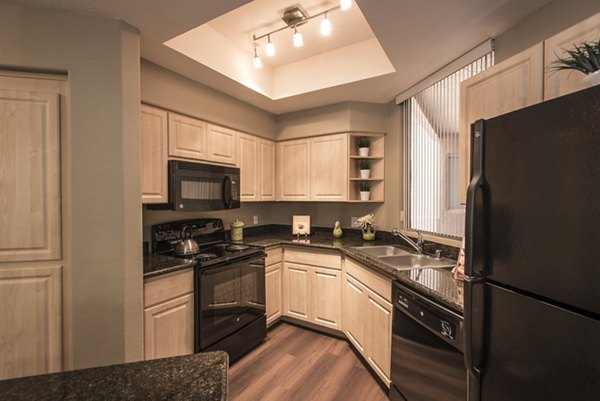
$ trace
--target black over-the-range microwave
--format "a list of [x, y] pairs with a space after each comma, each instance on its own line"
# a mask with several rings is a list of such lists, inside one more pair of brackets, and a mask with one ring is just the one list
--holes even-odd
[[169, 199], [168, 204], [147, 204], [148, 209], [159, 210], [190, 211], [202, 211], [240, 208], [240, 168], [211, 165], [200, 163], [187, 162], [176, 160], [169, 160], [168, 165]]

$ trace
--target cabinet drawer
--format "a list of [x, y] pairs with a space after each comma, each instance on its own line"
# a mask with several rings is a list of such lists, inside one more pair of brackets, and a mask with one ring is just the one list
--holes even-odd
[[161, 276], [149, 279], [144, 282], [144, 307], [146, 308], [152, 305], [187, 294], [194, 291], [193, 274], [193, 269], [190, 268]]
[[266, 250], [267, 254], [265, 263], [266, 267], [282, 261], [283, 257], [283, 249], [280, 247], [274, 247]]
[[366, 267], [364, 267], [350, 259], [346, 257], [345, 264], [345, 270], [350, 276], [357, 280], [387, 301], [391, 303], [391, 279], [371, 271]]
[[333, 251], [302, 250], [291, 248], [286, 248], [284, 253], [285, 261], [321, 267], [326, 267], [334, 269], [341, 270], [341, 257], [338, 251]]

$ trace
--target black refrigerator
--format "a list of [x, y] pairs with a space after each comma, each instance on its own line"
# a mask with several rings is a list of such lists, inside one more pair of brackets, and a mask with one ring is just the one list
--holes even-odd
[[465, 359], [469, 374], [469, 401], [577, 401], [600, 400], [600, 85], [488, 120], [477, 121], [471, 128], [471, 178], [467, 196], [465, 281]]

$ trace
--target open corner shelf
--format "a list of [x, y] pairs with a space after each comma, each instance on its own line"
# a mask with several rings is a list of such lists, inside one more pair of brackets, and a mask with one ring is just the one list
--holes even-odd
[[[348, 203], [379, 203], [384, 202], [384, 143], [385, 139], [384, 134], [368, 133], [351, 133], [348, 140], [349, 148], [348, 191]], [[361, 202], [358, 187], [360, 182], [369, 182], [370, 186], [370, 200]], [[370, 139], [370, 150], [368, 156], [359, 156], [358, 141], [361, 137]], [[370, 164], [371, 175], [369, 179], [364, 179], [360, 178], [359, 164], [361, 160], [368, 160]]]

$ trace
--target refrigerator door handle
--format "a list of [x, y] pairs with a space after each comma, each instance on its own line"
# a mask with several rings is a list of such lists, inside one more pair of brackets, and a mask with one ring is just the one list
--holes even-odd
[[[472, 156], [471, 161], [472, 177], [467, 190], [466, 219], [465, 236], [466, 236], [465, 247], [465, 275], [469, 277], [483, 277], [485, 268], [485, 216], [481, 212], [484, 205], [485, 185], [486, 181], [484, 171], [484, 146], [485, 120], [477, 120], [471, 127], [471, 142]], [[481, 206], [476, 210], [478, 192], [481, 197]], [[475, 218], [475, 212], [481, 213]]]
[[[465, 363], [469, 376], [468, 401], [481, 401], [481, 368], [482, 358], [481, 354], [483, 330], [484, 312], [483, 296], [478, 297], [476, 303], [474, 303], [474, 291], [484, 291], [484, 282], [479, 279], [465, 281], [464, 296], [464, 353]], [[474, 334], [479, 337], [474, 339]]]

